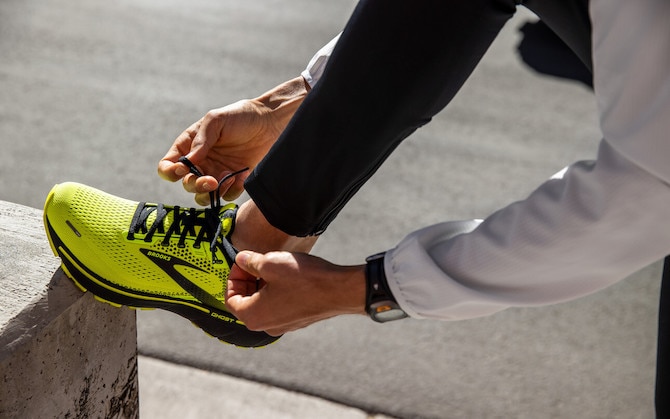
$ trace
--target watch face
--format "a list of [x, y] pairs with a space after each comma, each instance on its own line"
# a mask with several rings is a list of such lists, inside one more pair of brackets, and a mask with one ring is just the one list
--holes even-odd
[[375, 319], [381, 322], [386, 322], [390, 321], [397, 320], [407, 317], [406, 313], [399, 309], [392, 308], [388, 310], [375, 313]]
[[408, 317], [404, 311], [398, 307], [398, 305], [390, 301], [383, 301], [371, 305], [370, 314], [374, 321], [381, 322], [385, 322], [402, 319], [403, 318]]

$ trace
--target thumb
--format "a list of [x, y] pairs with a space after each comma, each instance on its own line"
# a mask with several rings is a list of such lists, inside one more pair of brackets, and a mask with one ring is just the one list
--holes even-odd
[[222, 121], [214, 115], [212, 111], [210, 111], [203, 117], [196, 133], [190, 146], [190, 151], [187, 156], [191, 161], [197, 164], [205, 160], [210, 149], [218, 140], [222, 130]]
[[245, 250], [238, 253], [236, 257], [235, 262], [240, 268], [249, 274], [257, 278], [262, 277], [259, 265], [260, 259], [263, 255], [262, 254], [247, 250]]

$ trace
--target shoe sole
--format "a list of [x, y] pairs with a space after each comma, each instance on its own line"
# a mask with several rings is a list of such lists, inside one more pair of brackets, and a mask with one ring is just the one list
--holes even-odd
[[[251, 331], [241, 322], [230, 313], [190, 301], [186, 301], [166, 296], [157, 296], [152, 294], [121, 288], [90, 270], [74, 256], [60, 239], [51, 225], [45, 211], [43, 216], [49, 243], [54, 255], [61, 259], [61, 267], [68, 278], [83, 292], [89, 292], [99, 301], [118, 307], [125, 306], [132, 309], [162, 309], [176, 314], [189, 320], [197, 327], [201, 329], [207, 334], [223, 342], [242, 347], [257, 348], [271, 344], [277, 340], [280, 336], [271, 336], [264, 332]], [[53, 196], [51, 192], [46, 200], [45, 209]]]

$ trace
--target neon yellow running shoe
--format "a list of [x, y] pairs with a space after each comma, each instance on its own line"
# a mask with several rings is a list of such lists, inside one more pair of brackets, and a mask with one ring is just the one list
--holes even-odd
[[226, 309], [224, 302], [228, 275], [237, 253], [228, 240], [233, 231], [237, 207], [234, 203], [222, 206], [213, 200], [211, 208], [199, 209], [129, 201], [78, 183], [64, 183], [54, 187], [49, 194], [44, 209], [45, 228], [54, 253], [61, 258], [63, 270], [82, 291], [89, 291], [99, 299], [117, 306], [123, 305], [135, 308], [158, 308], [168, 310], [188, 319], [209, 334], [225, 342], [244, 347], [264, 346], [278, 339], [265, 333], [250, 331]]

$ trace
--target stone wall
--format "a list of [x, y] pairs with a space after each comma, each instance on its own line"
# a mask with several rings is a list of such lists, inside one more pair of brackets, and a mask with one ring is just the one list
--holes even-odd
[[139, 414], [137, 363], [136, 318], [133, 310], [115, 308], [95, 300], [92, 295], [80, 292], [59, 268], [59, 259], [53, 256], [43, 228], [41, 211], [0, 200], [0, 418], [52, 417], [67, 418], [83, 417], [136, 418]]

